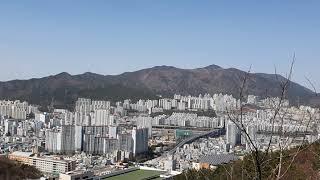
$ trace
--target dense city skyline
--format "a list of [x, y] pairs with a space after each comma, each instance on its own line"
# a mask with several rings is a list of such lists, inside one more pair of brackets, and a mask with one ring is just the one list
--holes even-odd
[[319, 13], [317, 9], [319, 2], [311, 1], [307, 3], [298, 1], [257, 3], [252, 1], [231, 2], [219, 2], [205, 1], [198, 3], [192, 1], [158, 2], [138, 1], [132, 2], [106, 1], [84, 2], [86, 1], [68, 2], [62, 1], [54, 2], [27, 1], [13, 2], [1, 2], [0, 9], [0, 39], [0, 57], [3, 69], [14, 69], [13, 71], [0, 71], [0, 81], [35, 78], [55, 74], [66, 71], [72, 74], [79, 74], [88, 71], [101, 74], [119, 74], [123, 72], [132, 71], [159, 65], [165, 65], [183, 68], [194, 68], [214, 64], [227, 68], [231, 67], [247, 70], [252, 65], [253, 72], [273, 73], [275, 65], [280, 73], [284, 73], [288, 71], [293, 54], [297, 56], [293, 80], [307, 86], [305, 76], [313, 80], [317, 89], [320, 88], [317, 69], [319, 65], [318, 57], [314, 52], [319, 52]]
[[[309, 126], [309, 123], [316, 123], [320, 116], [319, 109], [308, 106], [291, 107], [288, 100], [277, 97], [264, 99], [258, 96], [250, 95], [242, 101], [230, 95], [222, 94], [192, 96], [175, 94], [172, 98], [162, 98], [158, 100], [142, 99], [135, 101], [129, 99], [113, 103], [107, 100], [94, 100], [87, 98], [78, 98], [73, 110], [61, 109], [54, 109], [50, 112], [40, 112], [37, 106], [17, 100], [13, 101], [0, 100], [0, 138], [1, 145], [0, 152], [11, 160], [32, 166], [45, 174], [44, 177], [58, 177], [62, 180], [67, 180], [72, 177], [87, 176], [99, 179], [116, 179], [142, 173], [137, 179], [141, 179], [141, 175], [149, 177], [154, 175], [143, 173], [146, 169], [160, 179], [184, 177], [185, 170], [191, 168], [197, 170], [203, 168], [216, 172], [215, 168], [219, 168], [223, 164], [238, 161], [242, 155], [252, 152], [252, 148], [255, 147], [262, 151], [269, 151], [269, 147], [277, 152], [284, 144], [285, 148], [302, 146], [303, 142], [315, 144], [319, 136], [318, 131], [313, 131], [317, 126]], [[241, 130], [235, 115], [228, 112], [238, 112], [241, 106], [249, 109], [241, 116], [243, 129]], [[281, 108], [281, 115], [274, 119], [272, 114], [277, 107]], [[303, 119], [308, 112], [313, 119]], [[282, 140], [282, 136], [289, 136]], [[287, 116], [282, 120], [281, 116]], [[247, 131], [246, 135], [241, 131]], [[251, 137], [251, 141], [246, 139]]]
[[240, 179], [320, 179], [320, 96], [319, 57], [316, 52], [320, 52], [320, 1], [283, 0], [257, 1], [163, 0], [159, 1], [141, 0], [121, 0], [69, 1], [63, 0], [49, 1], [31, 0], [19, 1], [0, 1], [0, 179], [123, 180], [139, 180]]

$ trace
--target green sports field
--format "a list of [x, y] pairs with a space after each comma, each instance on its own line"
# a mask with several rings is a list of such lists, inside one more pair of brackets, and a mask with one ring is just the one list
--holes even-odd
[[160, 173], [156, 171], [142, 170], [136, 170], [131, 172], [119, 175], [103, 179], [106, 180], [137, 180], [148, 179], [154, 176], [156, 176], [151, 180], [157, 180], [162, 179], [159, 177]]

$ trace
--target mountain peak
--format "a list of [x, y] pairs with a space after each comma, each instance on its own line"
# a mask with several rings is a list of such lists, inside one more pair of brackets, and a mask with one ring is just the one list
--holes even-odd
[[150, 69], [155, 69], [164, 70], [177, 69], [177, 68], [173, 66], [162, 65], [160, 66], [155, 66], [152, 68]]
[[81, 75], [90, 76], [102, 76], [99, 74], [90, 72], [86, 72]]
[[99, 79], [104, 78], [104, 75], [99, 74], [90, 72], [85, 72], [85, 73], [77, 75], [74, 76], [78, 78], [91, 79]]
[[203, 68], [206, 69], [212, 69], [210, 70], [218, 69], [222, 69], [220, 66], [212, 64], [213, 65], [210, 65]]
[[60, 73], [55, 75], [55, 77], [69, 77], [72, 75], [66, 72], [62, 72]]

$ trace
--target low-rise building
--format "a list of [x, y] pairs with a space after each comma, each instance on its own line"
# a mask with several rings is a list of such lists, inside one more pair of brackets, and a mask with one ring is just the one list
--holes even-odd
[[43, 172], [56, 174], [68, 172], [74, 170], [75, 170], [76, 165], [75, 161], [67, 160], [65, 160], [61, 158], [43, 157], [31, 157], [31, 165]]
[[75, 161], [67, 160], [65, 160], [59, 157], [43, 156], [37, 156], [33, 154], [30, 152], [19, 152], [17, 151], [7, 156], [9, 159], [18, 161], [18, 162], [29, 165], [33, 166], [42, 172], [56, 174], [63, 173], [75, 170], [76, 166], [76, 165]]
[[95, 177], [94, 173], [91, 171], [87, 171], [79, 170], [77, 171], [72, 171], [64, 173], [60, 173], [59, 176], [59, 180], [93, 180]]

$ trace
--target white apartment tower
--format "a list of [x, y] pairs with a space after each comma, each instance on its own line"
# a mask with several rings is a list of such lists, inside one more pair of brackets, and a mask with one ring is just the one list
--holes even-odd
[[227, 129], [226, 134], [227, 143], [228, 143], [234, 147], [234, 146], [240, 142], [240, 132], [237, 126], [233, 122], [229, 121], [227, 125]]

